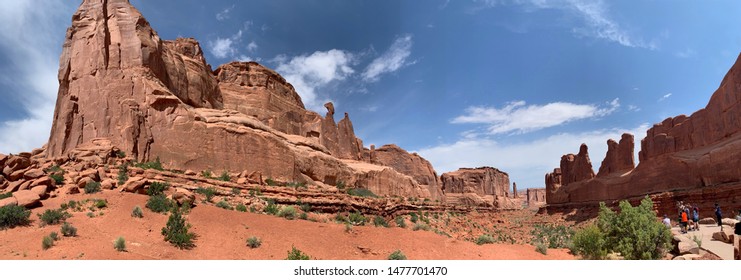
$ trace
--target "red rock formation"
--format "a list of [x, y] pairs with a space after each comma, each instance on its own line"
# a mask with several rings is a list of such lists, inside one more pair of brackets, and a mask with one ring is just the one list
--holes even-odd
[[564, 155], [561, 159], [560, 168], [561, 166], [563, 184], [567, 185], [572, 182], [577, 182], [593, 178], [595, 176], [589, 156], [588, 152], [588, 148], [586, 144], [582, 144], [577, 155], [572, 154]]
[[635, 167], [634, 158], [634, 136], [625, 132], [622, 137], [619, 143], [618, 143], [611, 139], [607, 140], [608, 150], [604, 160], [603, 160], [599, 170], [598, 177], [606, 176], [613, 173], [624, 172], [630, 171]]
[[448, 201], [454, 203], [456, 194], [472, 194], [480, 197], [495, 206], [501, 206], [508, 200], [509, 182], [508, 174], [492, 167], [482, 167], [478, 168], [462, 168], [456, 171], [442, 174], [441, 179], [444, 193], [446, 194]]
[[659, 197], [665, 202], [662, 211], [669, 211], [673, 203], [665, 203], [679, 197], [693, 196], [693, 202], [702, 205], [711, 204], [718, 200], [730, 207], [741, 207], [741, 193], [741, 58], [739, 58], [725, 77], [705, 108], [696, 112], [689, 117], [682, 115], [667, 119], [648, 130], [646, 138], [641, 141], [640, 164], [632, 170], [628, 169], [628, 148], [620, 149], [623, 139], [617, 148], [609, 148], [617, 153], [609, 153], [604, 161], [608, 166], [601, 168], [603, 174], [610, 174], [615, 166], [620, 166], [614, 170], [627, 169], [621, 176], [600, 176], [596, 178], [577, 181], [564, 179], [563, 186], [558, 187], [556, 174], [546, 175], [547, 198], [549, 206], [570, 205], [627, 199], [638, 200], [647, 194], [655, 198]]
[[544, 204], [546, 203], [546, 190], [544, 189], [534, 189], [528, 188], [527, 191], [527, 201], [529, 205]]
[[372, 159], [371, 163], [378, 164], [391, 167], [401, 173], [412, 177], [421, 185], [425, 186], [429, 191], [432, 198], [442, 201], [444, 200], [442, 189], [442, 185], [433, 167], [428, 161], [417, 154], [408, 152], [395, 145], [385, 145], [377, 149], [373, 145], [368, 158]]
[[513, 191], [513, 198], [518, 198], [518, 195], [517, 186], [515, 182], [514, 181], [512, 185]]
[[[402, 193], [408, 196], [427, 197], [441, 193], [433, 168], [419, 156], [410, 156], [422, 169], [403, 169], [404, 165], [388, 164], [413, 174], [429, 172], [431, 176], [412, 176], [413, 180], [389, 168], [365, 168], [353, 162], [362, 158], [362, 142], [355, 137], [352, 124], [347, 116], [336, 125], [334, 118], [334, 106], [328, 102], [326, 117], [306, 110], [294, 88], [275, 72], [256, 63], [230, 63], [211, 71], [204, 58], [199, 44], [193, 39], [162, 41], [138, 11], [126, 0], [85, 0], [73, 17], [72, 25], [68, 30], [60, 60], [58, 97], [46, 157], [61, 161], [74, 157], [79, 148], [106, 140], [111, 146], [120, 148], [127, 156], [142, 162], [158, 157], [166, 167], [195, 170], [233, 170], [259, 173], [265, 177], [287, 181], [310, 181], [332, 185], [343, 180], [347, 185], [372, 189], [381, 195]], [[417, 180], [428, 188], [420, 187]]]

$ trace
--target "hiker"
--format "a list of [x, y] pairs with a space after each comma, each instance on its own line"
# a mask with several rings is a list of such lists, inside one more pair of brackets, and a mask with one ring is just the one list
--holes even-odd
[[669, 216], [665, 214], [663, 219], [662, 222], [663, 224], [667, 226], [667, 228], [671, 229], [672, 225], [671, 227], [671, 220], [667, 217]]
[[717, 222], [718, 226], [722, 228], [722, 215], [721, 208], [720, 208], [718, 203], [715, 203], [715, 213], [717, 220]]
[[680, 230], [682, 234], [683, 234], [687, 233], [688, 217], [687, 213], [683, 208], [681, 211], [681, 215]]
[[692, 218], [690, 210], [691, 206], [692, 205], [688, 204], [684, 207], [684, 211], [686, 214], [688, 219], [687, 220], [688, 226], [687, 224], [688, 230], [686, 231], [690, 231], [692, 230], [694, 225], [692, 222]]
[[692, 215], [692, 219], [694, 226], [695, 230], [699, 230], [699, 210], [697, 206], [696, 205], [693, 209]]

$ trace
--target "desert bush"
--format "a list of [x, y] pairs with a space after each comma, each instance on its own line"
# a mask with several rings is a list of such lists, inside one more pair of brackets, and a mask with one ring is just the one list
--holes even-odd
[[59, 240], [59, 237], [57, 232], [51, 232], [49, 236], [50, 237], [55, 241]]
[[423, 230], [428, 231], [432, 228], [427, 224], [423, 223], [415, 223], [415, 224], [413, 228], [414, 231]]
[[14, 195], [10, 192], [6, 192], [8, 193], [0, 193], [0, 200], [11, 197]]
[[54, 225], [64, 221], [72, 215], [60, 209], [48, 209], [41, 214], [37, 214], [41, 221], [41, 226], [50, 225]]
[[299, 204], [300, 209], [304, 212], [311, 212], [311, 210], [312, 208], [310, 204]]
[[95, 200], [95, 202], [94, 206], [100, 209], [103, 208], [107, 207], [107, 200], [103, 199], [97, 199], [99, 200]]
[[62, 174], [54, 173], [55, 174], [50, 174], [49, 177], [54, 181], [56, 185], [62, 185], [64, 182], [64, 177]]
[[206, 201], [211, 202], [212, 199], [215, 195], [217, 191], [216, 190], [214, 187], [202, 188], [204, 187], [198, 187], [195, 192], [203, 195], [206, 197]]
[[150, 196], [145, 206], [154, 212], [159, 213], [167, 213], [170, 209], [175, 208], [175, 202], [170, 199], [168, 199], [165, 195], [161, 194], [159, 195]]
[[52, 237], [48, 236], [44, 236], [42, 239], [42, 247], [45, 251], [46, 250], [50, 248], [54, 245], [54, 240]]
[[492, 244], [496, 242], [495, 241], [494, 239], [491, 235], [485, 234], [478, 237], [475, 243], [478, 245], [488, 244]]
[[261, 246], [261, 240], [257, 237], [253, 236], [247, 239], [247, 246], [251, 248], [257, 248]]
[[383, 217], [379, 216], [375, 216], [373, 221], [374, 225], [374, 226], [379, 227], [389, 227], [388, 223], [387, 222]]
[[376, 195], [371, 191], [367, 189], [361, 188], [351, 188], [353, 189], [348, 189], [347, 193], [350, 195], [354, 196], [363, 197], [371, 197], [375, 198], [379, 196]]
[[544, 255], [547, 255], [548, 245], [547, 245], [543, 243], [537, 243], [535, 244], [536, 248], [536, 251]]
[[417, 223], [418, 219], [419, 219], [416, 213], [411, 213], [410, 216], [410, 221], [413, 223]]
[[212, 176], [212, 172], [209, 170], [203, 170], [201, 173], [202, 177], [209, 179], [210, 179], [214, 178]]
[[121, 150], [118, 150], [116, 153], [116, 157], [121, 158], [125, 158], [126, 156], [125, 152]]
[[279, 209], [278, 207], [273, 200], [268, 200], [267, 202], [267, 206], [265, 207], [264, 212], [270, 215], [277, 215], [279, 211]]
[[216, 206], [223, 209], [229, 210], [233, 210], [233, 208], [226, 200], [222, 200], [215, 204], [215, 206]]
[[231, 191], [232, 194], [236, 196], [240, 195], [241, 194], [241, 190], [238, 188], [232, 188]]
[[118, 184], [119, 186], [123, 186], [128, 180], [129, 179], [128, 172], [129, 163], [127, 162], [128, 163], [124, 163], [119, 167], [118, 176]]
[[269, 178], [265, 180], [265, 183], [269, 186], [276, 186], [278, 185], [276, 181], [275, 181], [271, 178]]
[[77, 229], [69, 223], [65, 222], [66, 223], [63, 223], [60, 229], [60, 233], [61, 232], [63, 236], [68, 237], [73, 237], [77, 235]]
[[305, 212], [303, 212], [299, 214], [299, 219], [303, 220], [307, 220], [308, 218], [308, 214]]
[[135, 163], [134, 166], [137, 167], [144, 169], [153, 169], [161, 171], [164, 171], [164, 169], [160, 161], [159, 157], [157, 157], [154, 161], [139, 163]]
[[546, 245], [550, 248], [567, 248], [571, 244], [571, 240], [574, 233], [574, 230], [562, 225], [540, 224], [534, 226], [534, 229], [530, 232], [533, 237], [532, 244], [541, 243]]
[[365, 225], [365, 224], [368, 220], [368, 218], [362, 215], [360, 212], [356, 211], [357, 212], [350, 213], [348, 216], [348, 221], [350, 224], [358, 226]]
[[231, 178], [227, 172], [228, 171], [223, 171], [222, 174], [216, 179], [227, 182], [231, 181]]
[[247, 212], [247, 208], [245, 204], [240, 203], [236, 206], [236, 210], [240, 212]]
[[388, 260], [407, 260], [407, 257], [400, 251], [402, 250], [396, 250], [388, 256]]
[[402, 228], [406, 228], [406, 224], [405, 219], [403, 216], [397, 216], [395, 219], [395, 221], [398, 227]]
[[296, 218], [296, 209], [292, 206], [286, 206], [282, 208], [281, 208], [279, 212], [278, 211], [278, 216], [290, 220], [292, 220]]
[[604, 235], [596, 225], [590, 225], [574, 233], [572, 240], [573, 244], [571, 248], [571, 251], [579, 255], [584, 259], [595, 260], [603, 260], [607, 255], [607, 249], [605, 246], [605, 239]]
[[24, 207], [16, 205], [8, 205], [6, 206], [0, 207], [0, 229], [13, 228], [17, 226], [25, 225], [29, 223], [29, 218], [32, 212]]
[[84, 190], [86, 194], [90, 194], [100, 192], [101, 188], [101, 184], [98, 182], [93, 181], [89, 182], [85, 185]]
[[169, 242], [180, 249], [188, 249], [194, 247], [193, 241], [195, 238], [195, 234], [190, 232], [189, 233], [190, 223], [189, 225], [178, 209], [173, 209], [168, 219], [166, 226], [162, 228], [161, 234], [164, 236], [164, 240]]
[[147, 190], [147, 194], [150, 196], [159, 195], [163, 194], [165, 190], [167, 190], [170, 186], [170, 184], [166, 182], [152, 182], [149, 186]]
[[135, 206], [132, 211], [131, 216], [137, 218], [143, 218], [143, 213], [142, 209], [138, 206]]
[[124, 238], [122, 237], [118, 237], [114, 243], [114, 247], [117, 251], [121, 252], [126, 251], [126, 242]]
[[287, 260], [310, 260], [310, 256], [309, 256], [298, 249], [294, 246], [292, 246], [292, 250], [290, 251], [288, 251], [288, 255], [286, 259]]
[[340, 190], [344, 190], [346, 186], [345, 182], [343, 181], [339, 181], [336, 183], [336, 187]]
[[573, 245], [571, 249], [587, 258], [599, 258], [610, 252], [617, 252], [627, 260], [662, 259], [671, 246], [671, 232], [657, 219], [653, 209], [653, 203], [650, 198], [646, 197], [641, 202], [639, 206], [633, 207], [628, 201], [621, 201], [619, 205], [620, 211], [616, 213], [601, 203], [596, 228], [599, 232], [599, 235], [594, 228], [587, 227], [576, 233], [580, 236], [580, 240]]

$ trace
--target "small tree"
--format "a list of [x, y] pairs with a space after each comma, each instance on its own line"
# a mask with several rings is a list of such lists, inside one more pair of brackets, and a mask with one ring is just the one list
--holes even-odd
[[24, 207], [16, 205], [8, 205], [6, 206], [0, 207], [0, 229], [11, 228], [28, 224], [31, 211], [26, 209]]
[[164, 237], [164, 240], [169, 242], [177, 247], [181, 249], [189, 249], [195, 246], [193, 242], [195, 234], [189, 232], [190, 224], [188, 224], [178, 209], [174, 208], [173, 209], [165, 227], [163, 227], [161, 232]]
[[310, 260], [310, 256], [309, 256], [305, 254], [294, 246], [292, 246], [292, 250], [290, 251], [288, 251], [288, 255], [286, 259], [287, 260]]
[[85, 185], [84, 190], [86, 194], [90, 194], [100, 192], [101, 188], [101, 184], [98, 182], [93, 181], [89, 182]]

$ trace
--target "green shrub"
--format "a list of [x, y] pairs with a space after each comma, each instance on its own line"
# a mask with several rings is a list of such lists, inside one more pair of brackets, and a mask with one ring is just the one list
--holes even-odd
[[168, 199], [165, 195], [161, 194], [159, 195], [150, 196], [145, 206], [154, 212], [159, 213], [165, 213], [169, 211], [173, 208], [175, 208], [175, 202], [170, 199]]
[[90, 218], [96, 217], [95, 216], [94, 212], [90, 211], [92, 212], [88, 212], [86, 215]]
[[413, 223], [417, 223], [418, 219], [418, 217], [416, 213], [411, 213], [410, 216], [410, 221]]
[[361, 188], [352, 188], [347, 191], [348, 194], [353, 196], [364, 197], [371, 197], [375, 198], [379, 196], [376, 195], [371, 191], [367, 189]]
[[620, 253], [621, 256], [628, 260], [661, 259], [670, 248], [672, 236], [670, 230], [658, 221], [653, 210], [653, 202], [647, 197], [641, 201], [640, 206], [634, 207], [627, 201], [620, 201], [619, 205], [620, 211], [615, 213], [601, 202], [596, 227], [587, 227], [577, 232], [578, 238], [571, 247], [573, 251], [581, 254], [583, 258], [600, 259], [612, 252]]
[[389, 227], [388, 223], [387, 222], [383, 217], [379, 216], [375, 216], [373, 221], [374, 225], [374, 226], [379, 227]]
[[236, 207], [236, 210], [240, 212], [247, 212], [247, 207], [243, 203], [239, 203]]
[[209, 179], [210, 179], [214, 178], [212, 176], [212, 172], [209, 170], [203, 170], [201, 173], [202, 177]]
[[406, 224], [405, 219], [403, 216], [397, 216], [395, 219], [395, 221], [398, 227], [402, 228], [406, 228]]
[[429, 231], [431, 229], [429, 225], [428, 224], [420, 223], [415, 223], [414, 227], [413, 228], [414, 231], [422, 230]]
[[261, 240], [257, 237], [253, 236], [247, 239], [247, 246], [251, 248], [257, 248], [261, 246]]
[[303, 212], [299, 214], [299, 219], [303, 220], [307, 220], [308, 218], [308, 214], [305, 212]]
[[292, 246], [292, 250], [290, 251], [288, 251], [288, 255], [286, 259], [287, 260], [310, 260], [310, 256], [309, 256], [305, 254], [294, 246]]
[[59, 236], [58, 236], [57, 232], [51, 232], [49, 236], [50, 237], [55, 241], [59, 240]]
[[194, 245], [193, 241], [195, 238], [195, 234], [189, 232], [190, 225], [186, 221], [179, 210], [173, 209], [167, 223], [165, 227], [163, 227], [161, 232], [164, 237], [164, 240], [169, 242], [180, 249], [189, 249], [195, 246]]
[[42, 240], [42, 247], [45, 251], [46, 250], [50, 248], [54, 245], [54, 240], [52, 237], [48, 236], [44, 236]]
[[217, 207], [228, 210], [233, 210], [232, 206], [225, 200], [220, 200], [216, 205]]
[[267, 203], [267, 205], [264, 210], [265, 212], [266, 213], [272, 215], [277, 215], [279, 210], [278, 206], [277, 206], [273, 200], [268, 200]]
[[144, 169], [153, 169], [161, 171], [164, 171], [164, 169], [160, 161], [160, 159], [158, 156], [155, 160], [155, 161], [146, 162], [142, 163], [135, 163], [134, 166], [137, 167]]
[[241, 194], [241, 190], [238, 188], [232, 188], [231, 191], [232, 194], [236, 196], [240, 195]]
[[604, 235], [596, 225], [590, 225], [578, 231], [574, 235], [572, 239], [573, 244], [571, 250], [574, 253], [580, 255], [583, 259], [596, 260], [604, 260], [608, 253], [606, 247]]
[[485, 234], [478, 237], [475, 243], [478, 245], [488, 244], [492, 244], [496, 242], [495, 241], [494, 239], [491, 235]]
[[143, 213], [142, 209], [138, 206], [135, 206], [132, 211], [131, 216], [137, 218], [143, 218]]
[[126, 242], [124, 238], [122, 237], [118, 237], [114, 243], [114, 247], [117, 251], [121, 252], [126, 251]]
[[202, 187], [198, 187], [195, 192], [203, 195], [206, 196], [206, 201], [210, 202], [217, 192], [215, 188], [213, 187], [204, 188]]
[[388, 260], [407, 260], [407, 257], [400, 251], [402, 250], [396, 250], [388, 256]]
[[533, 237], [532, 244], [541, 243], [546, 245], [550, 248], [566, 248], [570, 246], [572, 237], [575, 231], [563, 225], [559, 225], [557, 226], [549, 224], [539, 224], [534, 226], [534, 229], [530, 232]]
[[223, 173], [216, 179], [227, 182], [231, 181], [231, 177], [229, 175], [226, 171], [221, 172]]
[[9, 205], [0, 207], [0, 229], [13, 228], [17, 226], [21, 226], [26, 225], [30, 222], [29, 218], [32, 212], [24, 207], [16, 205]]
[[344, 181], [339, 181], [336, 183], [336, 187], [340, 190], [344, 190], [346, 187], [346, 185]]
[[536, 251], [544, 255], [547, 255], [548, 245], [547, 245], [543, 243], [537, 243], [536, 246]]
[[85, 185], [84, 190], [86, 194], [90, 194], [100, 192], [101, 188], [101, 184], [98, 182], [93, 181], [89, 182]]
[[300, 204], [299, 206], [302, 211], [305, 212], [311, 212], [312, 208], [310, 204]]
[[296, 218], [296, 209], [292, 206], [285, 206], [278, 212], [278, 216], [290, 220], [292, 220]]
[[276, 181], [275, 181], [271, 178], [269, 178], [265, 180], [265, 183], [269, 186], [276, 186], [278, 185]]
[[54, 173], [52, 174], [50, 174], [49, 177], [54, 181], [56, 185], [62, 185], [64, 182], [64, 177], [62, 174]]
[[119, 167], [118, 176], [118, 186], [123, 186], [128, 180], [129, 179], [128, 172], [129, 163], [127, 162], [128, 163], [124, 163]]
[[107, 207], [107, 200], [103, 199], [99, 199], [95, 201], [95, 207], [99, 208], [100, 209]]
[[368, 218], [364, 216], [359, 212], [355, 211], [357, 212], [350, 213], [348, 216], [348, 222], [353, 225], [359, 226], [360, 225], [365, 225], [365, 224], [368, 220]]
[[77, 229], [69, 223], [65, 222], [61, 227], [60, 232], [66, 237], [73, 237], [77, 235]]
[[0, 193], [0, 200], [11, 197], [14, 195], [10, 192], [6, 192], [8, 193]]
[[116, 152], [116, 156], [119, 158], [125, 158], [126, 156], [125, 152], [121, 150], [119, 150]]
[[41, 226], [50, 225], [54, 225], [64, 221], [69, 217], [72, 216], [68, 213], [60, 209], [50, 210], [52, 209], [47, 209], [44, 213], [40, 214], [37, 214], [41, 221]]
[[152, 182], [147, 190], [147, 194], [150, 196], [159, 195], [163, 194], [165, 190], [167, 190], [170, 186], [170, 184], [166, 182], [163, 183], [159, 182]]

